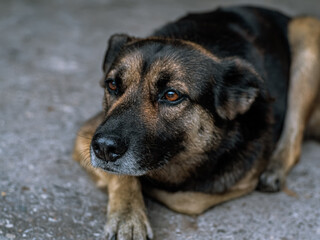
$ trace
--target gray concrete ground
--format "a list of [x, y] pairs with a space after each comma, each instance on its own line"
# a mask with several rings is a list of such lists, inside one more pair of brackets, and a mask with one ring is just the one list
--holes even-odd
[[[0, 240], [9, 239], [101, 239], [103, 226], [105, 221], [107, 196], [96, 188], [82, 169], [71, 158], [71, 151], [76, 131], [82, 122], [100, 109], [101, 105], [102, 91], [97, 84], [101, 76], [100, 66], [108, 37], [114, 32], [125, 32], [137, 36], [145, 36], [155, 28], [190, 11], [207, 10], [217, 6], [244, 3], [239, 1], [182, 0], [176, 1], [167, 0], [163, 1], [95, 0], [57, 0], [53, 1], [35, 0], [26, 1], [18, 0], [0, 0], [0, 180]], [[288, 187], [297, 194], [295, 198], [284, 193], [270, 194], [255, 192], [242, 198], [217, 206], [198, 217], [190, 217], [175, 213], [149, 199], [145, 199], [156, 239], [315, 239], [320, 239], [320, 144], [315, 142], [309, 142], [304, 145], [301, 162], [288, 177]], [[308, 13], [320, 17], [320, 0], [297, 1], [257, 0], [250, 3], [279, 8], [290, 14]]]

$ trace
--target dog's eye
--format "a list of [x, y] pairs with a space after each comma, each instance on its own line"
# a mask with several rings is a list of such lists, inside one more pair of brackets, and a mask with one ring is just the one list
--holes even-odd
[[117, 88], [115, 81], [113, 80], [114, 81], [109, 81], [108, 84], [109, 89], [113, 90], [114, 92]]
[[118, 88], [117, 85], [116, 81], [113, 79], [107, 79], [105, 82], [107, 83], [105, 84], [108, 89], [108, 90], [113, 92], [117, 91]]
[[175, 101], [179, 99], [179, 94], [176, 92], [171, 90], [167, 92], [166, 92], [164, 96], [166, 100], [170, 101], [171, 102]]
[[181, 99], [181, 95], [178, 91], [171, 89], [167, 91], [163, 94], [163, 95], [161, 99], [162, 100], [163, 100], [170, 103], [179, 103], [177, 102]]

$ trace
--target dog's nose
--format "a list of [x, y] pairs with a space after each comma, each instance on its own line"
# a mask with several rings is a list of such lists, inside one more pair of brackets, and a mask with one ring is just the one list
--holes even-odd
[[119, 158], [126, 152], [127, 148], [126, 144], [122, 141], [120, 137], [114, 136], [103, 136], [99, 134], [93, 138], [92, 143], [92, 148], [96, 156], [101, 159], [107, 161], [115, 161]]

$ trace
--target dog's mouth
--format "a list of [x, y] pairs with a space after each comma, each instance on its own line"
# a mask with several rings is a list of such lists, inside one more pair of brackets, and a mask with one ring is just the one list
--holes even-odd
[[140, 166], [138, 162], [134, 156], [128, 152], [121, 157], [114, 161], [107, 161], [103, 159], [98, 158], [91, 147], [90, 149], [91, 161], [91, 165], [96, 168], [99, 168], [107, 172], [114, 174], [124, 175], [137, 176], [142, 176], [148, 173], [149, 170]]

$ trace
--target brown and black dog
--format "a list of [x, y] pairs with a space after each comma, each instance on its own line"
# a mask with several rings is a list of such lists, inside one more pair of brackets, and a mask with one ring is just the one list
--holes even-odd
[[284, 184], [285, 177], [299, 158], [304, 132], [311, 132], [315, 138], [320, 136], [320, 21], [310, 17], [290, 18], [276, 11], [251, 7], [229, 7], [202, 14], [190, 14], [156, 31], [148, 38], [137, 38], [119, 34], [111, 37], [103, 65], [104, 76], [101, 84], [104, 89], [103, 111], [85, 123], [81, 128], [75, 143], [74, 156], [92, 175], [99, 186], [108, 188], [109, 197], [107, 223], [105, 230], [108, 239], [141, 239], [152, 238], [152, 230], [147, 218], [142, 191], [174, 210], [186, 214], [199, 214], [216, 204], [241, 196], [258, 188], [265, 191], [279, 191]]

